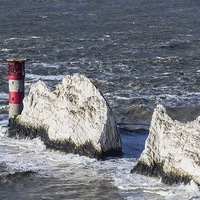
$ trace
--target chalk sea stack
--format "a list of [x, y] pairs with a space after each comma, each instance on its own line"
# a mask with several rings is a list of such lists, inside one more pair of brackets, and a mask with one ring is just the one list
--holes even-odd
[[78, 154], [101, 159], [105, 156], [109, 155], [114, 156], [122, 155], [122, 144], [113, 113], [100, 91], [95, 87], [89, 79], [81, 75], [76, 74], [72, 76], [68, 75], [62, 79], [62, 83], [57, 85], [55, 91], [51, 91], [44, 82], [39, 81], [31, 86], [29, 95], [23, 99], [24, 108], [20, 116], [10, 119], [8, 135], [11, 137], [27, 138], [28, 137], [31, 139], [37, 137], [41, 137], [41, 140], [45, 143], [48, 148], [59, 150], [66, 152], [78, 153]]
[[131, 173], [137, 173], [149, 176], [162, 177], [162, 181], [165, 183], [170, 184], [182, 182], [187, 183], [192, 179], [200, 186], [200, 116], [195, 120], [191, 122], [183, 123], [176, 120], [174, 122], [166, 113], [166, 109], [162, 105], [158, 105], [154, 110], [150, 127], [149, 131], [149, 135], [147, 139], [145, 144], [145, 148], [141, 155], [137, 164], [131, 171]]

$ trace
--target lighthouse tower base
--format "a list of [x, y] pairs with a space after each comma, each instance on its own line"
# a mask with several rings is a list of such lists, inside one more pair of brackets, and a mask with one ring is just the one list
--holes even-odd
[[9, 104], [9, 119], [14, 116], [21, 114], [21, 113], [23, 109], [23, 104]]

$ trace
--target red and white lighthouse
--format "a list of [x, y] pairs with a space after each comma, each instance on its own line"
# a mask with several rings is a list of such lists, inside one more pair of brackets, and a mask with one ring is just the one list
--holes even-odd
[[8, 60], [8, 69], [9, 87], [9, 119], [14, 116], [17, 115], [21, 114], [21, 113], [23, 109], [23, 101], [22, 103], [24, 96], [24, 88], [25, 70], [25, 61], [28, 59], [6, 59], [7, 62]]

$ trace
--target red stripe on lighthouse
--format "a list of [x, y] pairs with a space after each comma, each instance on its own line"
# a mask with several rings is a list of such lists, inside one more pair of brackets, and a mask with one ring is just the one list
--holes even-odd
[[9, 103], [12, 104], [21, 104], [23, 100], [24, 96], [24, 92], [9, 92]]
[[21, 80], [25, 79], [25, 76], [8, 76], [9, 80]]

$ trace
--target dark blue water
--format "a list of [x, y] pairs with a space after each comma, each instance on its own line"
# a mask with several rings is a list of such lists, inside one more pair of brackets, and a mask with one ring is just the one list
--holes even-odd
[[196, 0], [165, 1], [161, 0], [124, 0], [98, 1], [80, 0], [76, 1], [56, 0], [1, 0], [0, 5], [0, 58], [27, 58], [32, 59], [26, 65], [26, 79], [25, 87], [27, 96], [31, 84], [43, 80], [49, 87], [54, 88], [61, 81], [63, 76], [79, 73], [89, 78], [96, 85], [106, 98], [114, 113], [122, 137], [124, 157], [120, 158], [110, 158], [103, 162], [75, 155], [62, 155], [57, 152], [49, 152], [39, 139], [32, 141], [7, 139], [4, 135], [7, 129], [8, 111], [8, 90], [7, 63], [0, 61], [0, 120], [1, 124], [0, 157], [0, 199], [129, 199], [189, 199], [199, 197], [199, 191], [195, 184], [171, 186], [162, 185], [158, 180], [128, 173], [136, 163], [144, 147], [144, 143], [147, 136], [153, 110], [159, 102], [167, 108], [167, 113], [173, 118], [184, 122], [193, 120], [200, 115], [200, 58], [200, 2]]

